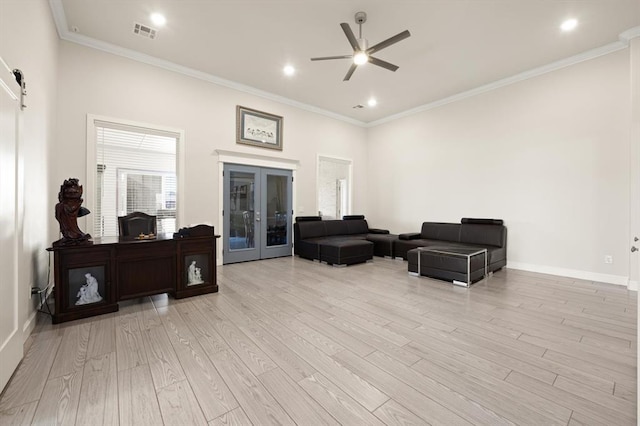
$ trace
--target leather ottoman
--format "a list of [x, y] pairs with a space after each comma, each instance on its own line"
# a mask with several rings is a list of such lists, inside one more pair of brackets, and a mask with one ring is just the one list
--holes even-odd
[[374, 243], [364, 240], [360, 240], [346, 239], [348, 240], [334, 241], [320, 244], [320, 260], [332, 265], [348, 265], [365, 262], [373, 258]]

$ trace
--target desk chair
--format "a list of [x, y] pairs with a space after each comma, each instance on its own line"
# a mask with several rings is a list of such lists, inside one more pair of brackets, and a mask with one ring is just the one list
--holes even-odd
[[120, 237], [134, 237], [143, 234], [147, 235], [152, 233], [156, 236], [157, 232], [157, 225], [156, 216], [150, 215], [140, 212], [133, 212], [125, 216], [118, 216], [119, 234]]

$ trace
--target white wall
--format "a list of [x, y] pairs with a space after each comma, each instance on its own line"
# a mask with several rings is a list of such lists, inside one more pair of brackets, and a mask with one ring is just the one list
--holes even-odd
[[[24, 72], [28, 95], [26, 99], [27, 108], [22, 112], [21, 135], [17, 161], [18, 169], [18, 198], [17, 203], [18, 217], [18, 279], [19, 283], [18, 305], [19, 319], [26, 340], [34, 324], [36, 299], [32, 299], [29, 293], [32, 286], [45, 287], [47, 278], [48, 255], [45, 249], [52, 243], [49, 218], [53, 218], [53, 203], [56, 198], [57, 188], [52, 192], [49, 180], [49, 167], [51, 163], [49, 156], [50, 147], [54, 145], [58, 47], [58, 39], [48, 3], [44, 0], [2, 0], [0, 7], [0, 54], [11, 67], [20, 69]], [[15, 200], [0, 200], [3, 203], [16, 202]]]
[[[218, 214], [222, 206], [218, 206], [218, 157], [212, 153], [217, 149], [299, 160], [297, 172], [296, 214], [312, 214], [317, 211], [316, 190], [316, 159], [318, 154], [332, 155], [354, 160], [354, 211], [362, 211], [366, 205], [366, 129], [340, 121], [155, 67], [67, 42], [61, 42], [59, 84], [59, 131], [52, 185], [48, 191], [54, 191], [56, 182], [72, 176], [86, 183], [86, 114], [93, 114], [160, 125], [185, 130], [186, 169], [185, 173], [186, 203], [184, 217], [180, 218], [180, 226], [204, 222], [213, 223], [219, 231]], [[236, 144], [236, 104], [279, 115], [284, 117], [283, 148], [281, 152]], [[85, 187], [85, 199], [91, 196]]]
[[[368, 217], [396, 232], [417, 232], [423, 221], [458, 221], [463, 217], [488, 217], [504, 219], [508, 230], [508, 266], [525, 269], [623, 284], [629, 275], [628, 237], [629, 229], [629, 144], [630, 112], [629, 53], [627, 49], [486, 93], [375, 127], [369, 130], [369, 200]], [[613, 255], [614, 264], [603, 264], [604, 255]]]

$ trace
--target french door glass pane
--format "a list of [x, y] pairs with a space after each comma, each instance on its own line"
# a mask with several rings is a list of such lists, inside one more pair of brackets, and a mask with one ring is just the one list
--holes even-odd
[[256, 174], [244, 172], [231, 171], [230, 176], [230, 222], [229, 245], [230, 250], [246, 249], [255, 247], [255, 223], [254, 216], [255, 212], [254, 207], [255, 198], [254, 193]]
[[287, 237], [288, 193], [287, 187], [290, 177], [279, 175], [267, 175], [267, 239], [266, 246], [283, 245], [288, 244]]

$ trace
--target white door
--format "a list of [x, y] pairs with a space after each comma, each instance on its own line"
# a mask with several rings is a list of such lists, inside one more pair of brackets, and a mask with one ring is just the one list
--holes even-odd
[[4, 388], [23, 356], [23, 345], [22, 332], [18, 324], [17, 244], [16, 231], [16, 167], [18, 134], [17, 127], [19, 112], [18, 87], [15, 81], [10, 79], [10, 74], [8, 78], [0, 77], [0, 272], [0, 339], [0, 390]]

